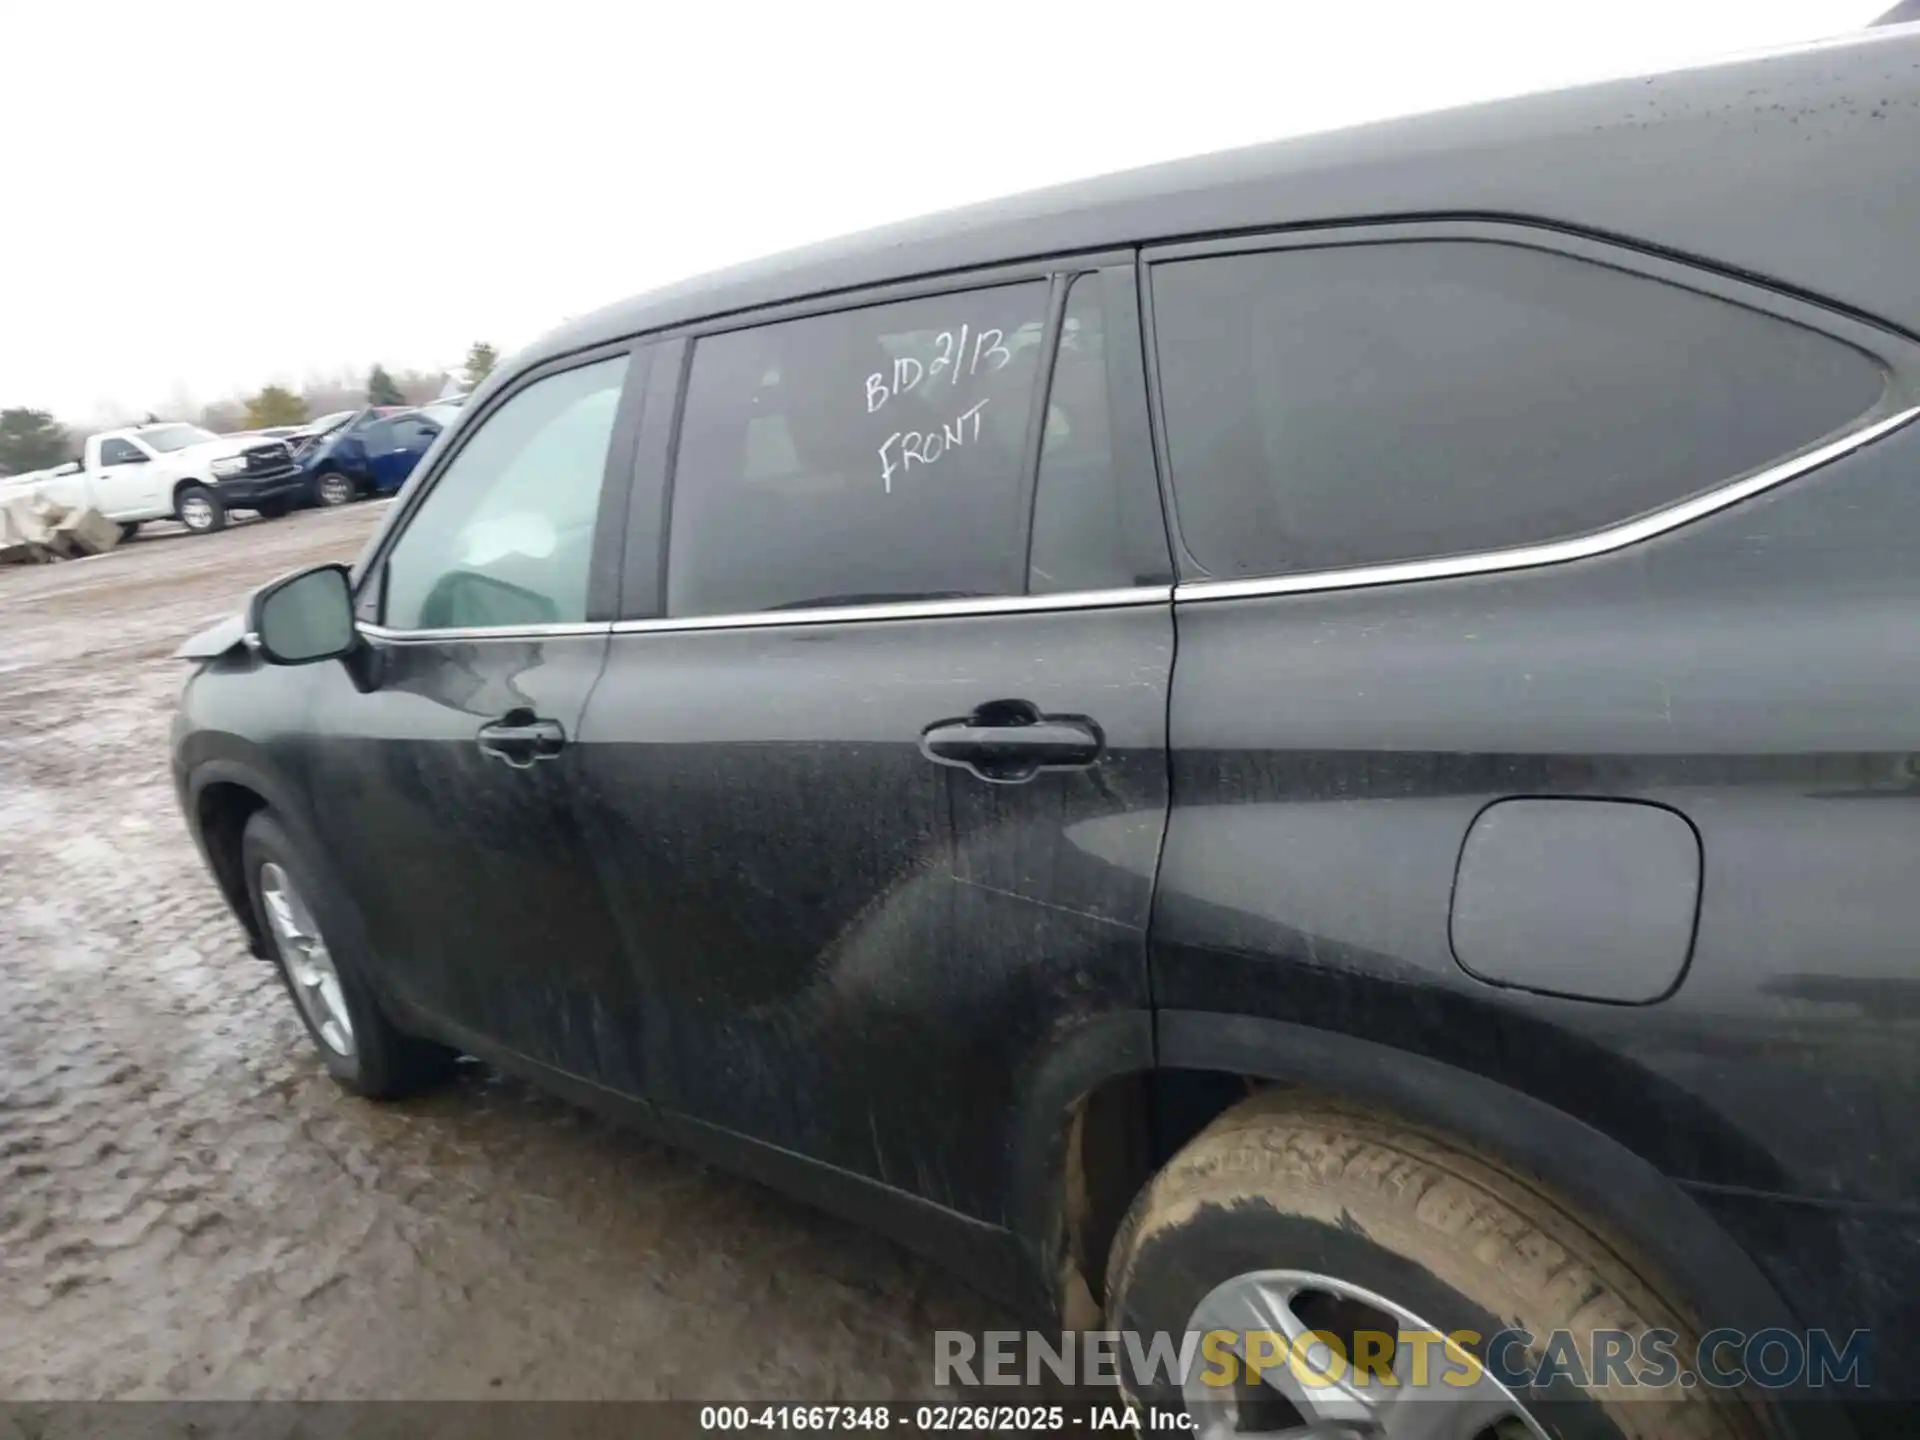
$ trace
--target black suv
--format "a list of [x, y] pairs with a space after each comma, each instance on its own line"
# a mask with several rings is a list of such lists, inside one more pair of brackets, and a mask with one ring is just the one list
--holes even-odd
[[[258, 954], [277, 960], [332, 1073], [361, 1095], [399, 1095], [469, 1052], [882, 1229], [1072, 1323], [1145, 1333], [1329, 1334], [1354, 1353], [1347, 1385], [1266, 1369], [1260, 1387], [1186, 1374], [1184, 1395], [1336, 1434], [1408, 1434], [1409, 1330], [1446, 1331], [1457, 1435], [1844, 1436], [1904, 1422], [1844, 1401], [1909, 1389], [1920, 1362], [1920, 1044], [1920, 35], [1908, 28], [1874, 38], [1208, 157], [942, 216], [687, 283], [567, 325], [477, 392], [355, 565], [306, 571], [256, 595], [248, 619], [193, 642], [173, 761], [187, 821]], [[1140, 1399], [1182, 1402], [1180, 1374], [1131, 1378]]]

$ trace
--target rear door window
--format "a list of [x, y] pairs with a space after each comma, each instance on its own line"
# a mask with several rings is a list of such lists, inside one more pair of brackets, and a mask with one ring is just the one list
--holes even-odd
[[1044, 333], [1049, 286], [1037, 281], [859, 308], [703, 337], [695, 343], [683, 408], [669, 519], [668, 614], [686, 616], [1023, 593], [1027, 525], [1026, 450]]
[[1199, 573], [1222, 577], [1267, 576], [1468, 554], [1575, 537], [1684, 500], [1803, 450], [1847, 427], [1882, 400], [1888, 375], [1876, 358], [1826, 334], [1692, 289], [1559, 253], [1492, 241], [1425, 240], [1272, 250], [1157, 262], [1150, 271], [1158, 367], [1179, 532]]

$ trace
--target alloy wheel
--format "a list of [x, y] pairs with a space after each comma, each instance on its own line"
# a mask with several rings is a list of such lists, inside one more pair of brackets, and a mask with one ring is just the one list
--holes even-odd
[[[1230, 1387], [1208, 1384], [1198, 1360], [1183, 1382], [1183, 1398], [1200, 1437], [1260, 1436], [1270, 1440], [1502, 1440], [1547, 1440], [1546, 1433], [1511, 1392], [1483, 1367], [1465, 1365], [1459, 1352], [1438, 1341], [1401, 1343], [1400, 1335], [1440, 1335], [1442, 1331], [1391, 1300], [1335, 1278], [1300, 1271], [1247, 1272], [1225, 1281], [1203, 1298], [1186, 1324], [1187, 1334], [1227, 1331], [1235, 1338], [1228, 1348], [1244, 1363], [1248, 1334], [1269, 1332], [1297, 1358], [1274, 1358], [1260, 1369], [1259, 1380]], [[1382, 1336], [1374, 1353], [1383, 1362], [1390, 1353], [1392, 1384], [1376, 1371], [1363, 1377], [1351, 1365], [1366, 1331]], [[1332, 1335], [1342, 1343], [1337, 1350], [1315, 1335]]]
[[214, 520], [214, 511], [210, 502], [201, 496], [193, 495], [184, 499], [180, 506], [180, 519], [190, 529], [196, 531], [205, 531], [212, 527]]
[[295, 998], [321, 1042], [341, 1057], [354, 1055], [353, 1030], [339, 976], [329, 950], [312, 913], [284, 868], [270, 860], [260, 868], [261, 897], [277, 950], [288, 975]]
[[334, 507], [346, 504], [353, 498], [354, 491], [351, 481], [345, 476], [337, 472], [330, 472], [320, 478], [317, 486], [318, 498], [323, 506]]

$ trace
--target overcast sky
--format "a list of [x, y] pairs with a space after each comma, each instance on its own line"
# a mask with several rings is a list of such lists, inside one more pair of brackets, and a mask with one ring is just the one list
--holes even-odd
[[1834, 34], [1859, 27], [1893, 0], [1618, 0], [1602, 5], [1424, 0], [1181, 2], [1140, 14], [1113, 0], [901, 0], [888, 4], [609, 0], [391, 0], [387, 3], [0, 1], [0, 153], [8, 175], [0, 224], [0, 404], [50, 408], [71, 419], [202, 404], [238, 391], [382, 361], [395, 368], [455, 366], [475, 338], [517, 347], [568, 315], [722, 264], [935, 208], [1185, 154]]

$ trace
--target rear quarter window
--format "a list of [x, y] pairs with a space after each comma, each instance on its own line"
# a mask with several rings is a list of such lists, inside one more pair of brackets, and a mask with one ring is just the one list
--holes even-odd
[[1269, 576], [1471, 554], [1576, 537], [1663, 508], [1770, 465], [1846, 429], [1883, 400], [1890, 377], [1878, 358], [1822, 332], [1683, 286], [1548, 250], [1480, 240], [1418, 240], [1285, 249], [1164, 261], [1151, 269], [1157, 359], [1177, 518], [1191, 567], [1217, 578]]

